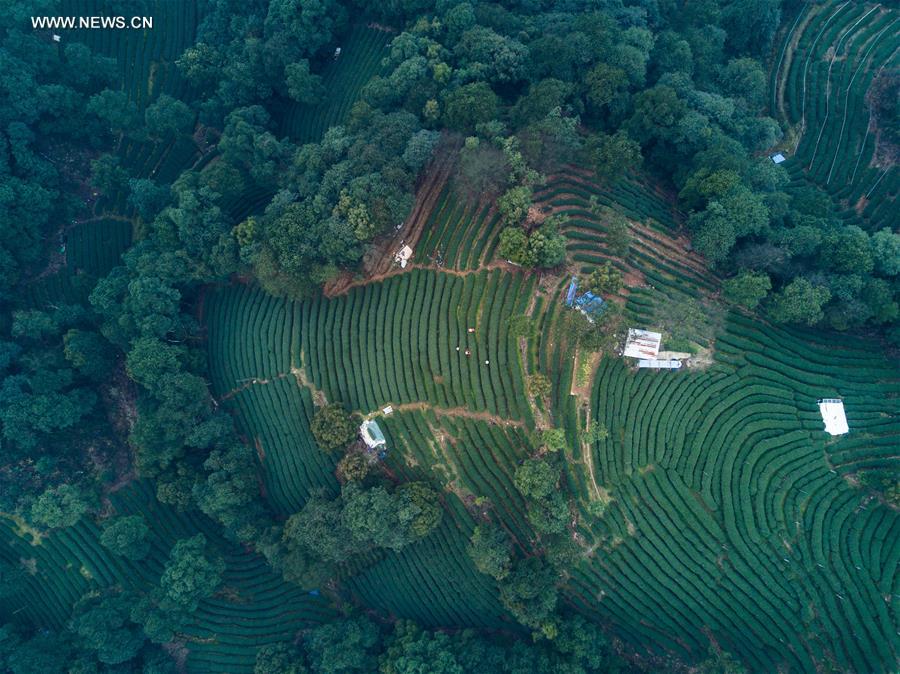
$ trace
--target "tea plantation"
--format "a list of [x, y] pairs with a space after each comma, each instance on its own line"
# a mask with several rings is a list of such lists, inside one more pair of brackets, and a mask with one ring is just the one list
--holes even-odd
[[[895, 2], [779, 0], [660, 3], [357, 2], [346, 0], [45, 0], [10, 0], [0, 20], [0, 674], [416, 674], [895, 673], [900, 665], [900, 126], [900, 13]], [[151, 17], [153, 26], [112, 30], [34, 22], [38, 10], [50, 17]], [[842, 406], [847, 432], [829, 433], [823, 399]], [[650, 332], [641, 358], [626, 357], [632, 327]]]

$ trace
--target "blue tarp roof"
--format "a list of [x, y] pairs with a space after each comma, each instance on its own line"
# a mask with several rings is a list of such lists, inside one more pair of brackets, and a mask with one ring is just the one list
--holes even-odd
[[573, 306], [573, 301], [574, 301], [577, 288], [577, 277], [573, 276], [569, 287], [566, 296], [566, 305], [570, 307]]
[[588, 314], [598, 314], [604, 309], [605, 301], [600, 297], [588, 291], [576, 299], [574, 303], [577, 308]]

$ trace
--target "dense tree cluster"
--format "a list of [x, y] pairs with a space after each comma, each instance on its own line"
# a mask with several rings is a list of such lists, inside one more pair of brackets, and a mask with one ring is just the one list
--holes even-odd
[[462, 674], [481, 671], [511, 674], [525, 671], [540, 674], [566, 672], [573, 674], [627, 672], [626, 663], [614, 654], [600, 629], [578, 616], [564, 617], [560, 622], [560, 636], [551, 642], [545, 639], [530, 641], [502, 635], [491, 637], [480, 635], [473, 630], [449, 632], [423, 629], [411, 621], [401, 620], [388, 629], [361, 615], [354, 615], [304, 633], [299, 644], [281, 644], [263, 647], [257, 653], [254, 674], [347, 674], [377, 671], [387, 674], [414, 674], [427, 671], [437, 674]]
[[377, 548], [399, 551], [408, 545], [428, 535], [440, 522], [443, 513], [437, 493], [423, 482], [409, 482], [392, 489], [380, 484], [365, 486], [359, 482], [349, 481], [343, 487], [339, 496], [332, 498], [322, 492], [312, 496], [300, 511], [290, 516], [284, 524], [280, 541], [264, 550], [271, 563], [282, 572], [285, 578], [306, 587], [318, 585], [335, 566]]

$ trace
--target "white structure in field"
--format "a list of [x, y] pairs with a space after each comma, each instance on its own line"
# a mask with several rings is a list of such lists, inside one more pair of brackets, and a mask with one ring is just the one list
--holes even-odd
[[659, 351], [662, 337], [661, 333], [652, 332], [644, 330], [631, 328], [629, 329], [623, 355], [627, 357], [649, 360], [655, 359]]
[[640, 359], [637, 364], [637, 368], [664, 369], [678, 369], [682, 367], [682, 361], [675, 359]]
[[825, 431], [831, 435], [840, 435], [848, 433], [849, 429], [844, 409], [843, 402], [841, 399], [822, 399], [817, 402], [825, 425]]
[[394, 260], [399, 264], [401, 268], [405, 268], [413, 255], [413, 250], [409, 245], [404, 245], [396, 254]]
[[364, 420], [359, 429], [361, 437], [367, 446], [371, 449], [385, 446], [386, 442], [385, 438], [377, 422], [373, 420]]
[[778, 153], [776, 154], [775, 154], [770, 157], [772, 161], [776, 164], [780, 164], [786, 160], [786, 158], [782, 153]]

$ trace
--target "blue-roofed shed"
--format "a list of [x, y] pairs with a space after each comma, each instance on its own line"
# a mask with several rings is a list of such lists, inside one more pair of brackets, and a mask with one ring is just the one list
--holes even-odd
[[565, 302], [567, 306], [572, 307], [574, 302], [578, 284], [576, 276], [573, 276], [567, 291]]
[[590, 320], [602, 313], [605, 308], [606, 302], [599, 296], [589, 291], [576, 298], [573, 305], [586, 316]]

